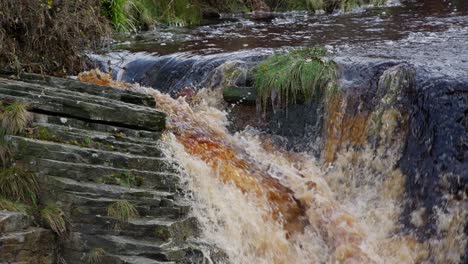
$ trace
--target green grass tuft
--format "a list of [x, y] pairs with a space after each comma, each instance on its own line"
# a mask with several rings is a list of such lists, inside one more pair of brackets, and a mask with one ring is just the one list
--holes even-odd
[[304, 101], [319, 100], [335, 89], [330, 83], [336, 80], [336, 68], [334, 63], [323, 59], [326, 54], [325, 49], [315, 48], [311, 48], [300, 50], [294, 50], [286, 53], [276, 54], [270, 57], [254, 68], [254, 85], [260, 98], [260, 102], [261, 108], [265, 110], [270, 99], [274, 108], [285, 107], [289, 104], [298, 102], [298, 100]]
[[38, 192], [38, 185], [34, 174], [25, 171], [17, 167], [11, 167], [0, 171], [0, 195], [12, 201], [18, 201], [30, 204], [35, 204], [37, 200]]
[[118, 222], [115, 226], [116, 229], [128, 223], [129, 219], [138, 217], [140, 215], [139, 214], [136, 208], [133, 204], [126, 200], [120, 200], [110, 204], [107, 208], [107, 215], [117, 220]]
[[103, 258], [106, 254], [105, 250], [101, 248], [94, 248], [87, 254], [86, 261], [87, 264], [98, 264], [102, 263], [103, 259], [102, 261]]
[[14, 102], [4, 108], [0, 116], [2, 128], [5, 129], [6, 133], [13, 135], [23, 132], [26, 128], [30, 119], [30, 113], [28, 112], [25, 104], [21, 102]]
[[103, 0], [102, 7], [104, 13], [111, 21], [116, 30], [122, 32], [129, 32], [136, 31], [140, 29], [148, 29], [159, 23], [177, 26], [187, 26], [200, 24], [202, 18], [201, 13], [201, 7], [198, 1], [188, 0]]
[[137, 21], [133, 14], [133, 10], [136, 8], [135, 3], [137, 1], [129, 0], [102, 0], [102, 8], [104, 15], [110, 19], [112, 24], [116, 30], [121, 32], [136, 31], [137, 29]]
[[118, 185], [126, 187], [138, 187], [142, 185], [143, 183], [143, 179], [142, 177], [133, 175], [131, 172], [127, 171], [123, 171], [121, 172], [112, 174], [112, 175], [104, 177], [103, 179], [103, 183], [107, 184]]
[[13, 211], [19, 212], [23, 212], [25, 213], [29, 211], [29, 207], [26, 205], [18, 202], [14, 202], [9, 200], [2, 197], [0, 197], [0, 210]]
[[67, 217], [63, 211], [54, 203], [48, 203], [40, 212], [41, 217], [47, 224], [50, 229], [56, 233], [59, 237], [63, 238], [67, 238], [69, 234], [69, 222]]
[[149, 2], [153, 3], [155, 12], [153, 12], [153, 17], [156, 17], [158, 21], [166, 24], [178, 26], [184, 26], [195, 25], [200, 24], [201, 20], [201, 9], [198, 1], [186, 0], [160, 0], [158, 1], [144, 0], [143, 3], [145, 3], [146, 8], [142, 8], [139, 10], [148, 10], [150, 5]]
[[12, 154], [11, 152], [10, 145], [7, 139], [6, 138], [6, 130], [1, 127], [0, 128], [0, 162], [2, 163], [2, 167], [5, 168], [9, 162]]

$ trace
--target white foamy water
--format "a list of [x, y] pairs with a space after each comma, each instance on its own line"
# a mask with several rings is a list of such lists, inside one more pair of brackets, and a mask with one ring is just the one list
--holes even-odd
[[[458, 198], [446, 197], [445, 209], [441, 209], [436, 221], [437, 233], [432, 240], [420, 241], [411, 233], [402, 233], [399, 220], [405, 199], [404, 192], [404, 175], [396, 168], [403, 142], [384, 144], [377, 149], [367, 148], [339, 152], [335, 161], [327, 165], [306, 153], [288, 152], [273, 144], [269, 136], [249, 128], [239, 133], [228, 133], [226, 113], [212, 106], [221, 104], [211, 97], [209, 102], [195, 97], [191, 106], [182, 97], [176, 100], [165, 94], [136, 86], [135, 91], [153, 94], [157, 102], [157, 108], [168, 115], [168, 128], [162, 138], [165, 154], [176, 160], [193, 200], [192, 213], [199, 221], [202, 232], [200, 240], [225, 253], [227, 258], [212, 260], [224, 263], [409, 263], [460, 263], [467, 241], [463, 231], [467, 220], [467, 208], [466, 197]], [[411, 214], [415, 225], [425, 225], [424, 210], [420, 209]], [[381, 138], [391, 137], [393, 132], [391, 123], [384, 123]]]
[[[466, 245], [461, 217], [467, 215], [459, 208], [441, 215], [440, 223], [452, 232], [452, 236], [420, 243], [414, 236], [401, 234], [399, 219], [404, 198], [404, 176], [395, 167], [401, 146], [379, 151], [375, 154], [370, 149], [341, 153], [331, 166], [325, 167], [314, 158], [304, 153], [291, 153], [276, 148], [269, 143], [268, 136], [251, 129], [235, 134], [227, 133], [225, 115], [220, 111], [202, 104], [192, 108], [183, 101], [166, 98], [173, 104], [170, 111], [161, 107], [162, 111], [169, 112], [171, 126], [178, 127], [179, 118], [170, 113], [180, 113], [181, 109], [189, 109], [193, 125], [211, 129], [217, 131], [212, 136], [220, 137], [243, 159], [253, 164], [254, 170], [260, 170], [292, 191], [295, 197], [304, 207], [303, 219], [306, 223], [301, 232], [287, 232], [284, 219], [270, 217], [273, 210], [262, 195], [242, 191], [235, 180], [226, 180], [222, 174], [237, 174], [235, 171], [222, 171], [221, 163], [228, 162], [214, 155], [207, 159], [204, 153], [191, 153], [179, 140], [183, 135], [167, 132], [164, 138], [167, 154], [178, 160], [183, 174], [194, 197], [193, 213], [200, 222], [203, 232], [202, 239], [224, 251], [228, 257], [225, 263], [423, 263], [442, 258], [447, 259], [451, 263], [458, 263]], [[168, 97], [160, 94], [156, 96], [159, 103], [162, 97]], [[452, 216], [459, 220], [446, 220]], [[187, 129], [201, 129], [190, 127], [183, 127]], [[450, 258], [440, 257], [449, 254]], [[445, 251], [449, 246], [450, 254]]]

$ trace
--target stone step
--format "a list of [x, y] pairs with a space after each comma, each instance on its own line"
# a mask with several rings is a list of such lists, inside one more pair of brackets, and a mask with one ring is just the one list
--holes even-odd
[[198, 234], [198, 229], [195, 219], [191, 217], [179, 220], [174, 220], [165, 218], [141, 217], [129, 220], [128, 223], [120, 224], [117, 220], [107, 216], [85, 215], [71, 217], [71, 220], [74, 231], [89, 235], [105, 235], [124, 236], [139, 239], [149, 240], [157, 242], [167, 242], [171, 241], [179, 243]]
[[29, 171], [37, 173], [37, 175], [59, 175], [60, 177], [67, 178], [80, 182], [106, 183], [110, 184], [110, 181], [117, 176], [127, 174], [138, 178], [141, 184], [138, 188], [143, 188], [153, 190], [158, 190], [170, 192], [175, 192], [179, 191], [179, 185], [180, 179], [177, 174], [170, 172], [161, 172], [145, 171], [132, 169], [130, 170], [99, 165], [80, 163], [76, 163], [44, 159], [39, 159], [33, 158], [24, 160], [24, 165]]
[[1, 211], [0, 212], [0, 234], [3, 234], [13, 232], [21, 231], [29, 227], [32, 223], [32, 219], [26, 214], [21, 212]]
[[68, 205], [67, 208], [71, 208], [70, 214], [78, 217], [82, 215], [107, 215], [107, 206], [119, 200], [126, 200], [135, 205], [140, 215], [144, 216], [163, 217], [170, 219], [176, 220], [186, 216], [189, 211], [189, 204], [186, 200], [174, 193], [124, 187], [112, 185], [90, 183], [88, 182], [79, 182], [65, 178], [49, 176], [44, 176], [39, 178], [42, 187], [41, 191], [46, 194], [42, 195], [51, 200], [56, 200]]
[[55, 88], [89, 94], [129, 103], [154, 107], [156, 103], [153, 97], [149, 95], [139, 93], [129, 90], [118, 89], [94, 84], [86, 83], [71, 79], [59, 78], [35, 74], [23, 73], [18, 76], [14, 75], [2, 74], [3, 77], [10, 78], [16, 78], [24, 82], [33, 83], [51, 86]]
[[[98, 247], [104, 251], [106, 257], [102, 260], [112, 257], [116, 258], [111, 263], [122, 263], [117, 261], [124, 259], [128, 261], [132, 260], [134, 258], [147, 261], [142, 263], [179, 263], [183, 260], [187, 260], [187, 256], [193, 260], [195, 256], [199, 258], [202, 257], [202, 253], [189, 245], [176, 246], [173, 242], [161, 242], [150, 240], [137, 239], [125, 236], [105, 235], [89, 235], [81, 233], [72, 233], [69, 240], [65, 242], [65, 250], [78, 250], [82, 252], [91, 252]], [[73, 241], [85, 241], [80, 248], [70, 247]], [[134, 263], [136, 262], [123, 262], [126, 263]], [[75, 253], [74, 255], [79, 255]]]
[[114, 124], [118, 124], [119, 126], [152, 131], [162, 131], [165, 127], [165, 114], [161, 112], [149, 107], [130, 104], [93, 95], [88, 95], [77, 92], [58, 89], [48, 86], [33, 84], [5, 79], [0, 78], [0, 100], [17, 100], [22, 101], [28, 104], [28, 108], [35, 112], [47, 113], [78, 118], [91, 122]]
[[116, 258], [117, 261], [122, 261], [117, 263], [126, 264], [152, 264], [171, 263], [175, 263], [177, 262], [168, 261], [170, 262], [163, 261], [165, 262], [158, 261], [143, 257], [133, 256], [128, 256], [112, 255], [112, 257]]
[[[39, 122], [34, 122], [32, 126], [43, 127], [53, 130], [51, 132], [58, 130], [56, 133], [63, 131], [62, 133], [79, 133], [84, 132], [83, 138], [89, 133], [93, 135], [105, 136], [109, 137], [116, 142], [125, 143], [138, 144], [148, 146], [153, 146], [157, 145], [160, 138], [160, 132], [150, 132], [146, 131], [136, 130], [131, 131], [129, 135], [126, 134], [127, 131], [123, 131], [118, 128], [112, 129], [107, 130], [109, 131], [102, 131], [94, 130], [91, 128], [87, 128], [75, 127], [70, 123], [64, 123], [60, 122], [59, 124], [55, 123]], [[142, 136], [142, 132], [147, 133]]]
[[81, 234], [80, 238], [88, 242], [85, 245], [91, 249], [97, 247], [104, 249], [106, 253], [111, 255], [134, 256], [144, 257], [156, 261], [169, 261], [173, 255], [177, 254], [178, 252], [169, 246], [174, 244], [171, 242], [162, 242], [147, 240], [136, 239], [130, 237], [110, 235], [95, 235], [97, 236]]
[[160, 131], [153, 131], [139, 130], [128, 128], [115, 126], [107, 124], [97, 123], [88, 122], [74, 118], [68, 117], [64, 117], [53, 115], [49, 115], [37, 113], [32, 113], [33, 117], [33, 122], [41, 124], [50, 124], [86, 130], [90, 130], [100, 132], [109, 133], [115, 135], [119, 135], [121, 139], [129, 139], [127, 138], [138, 140], [133, 143], [138, 143], [138, 142], [150, 144], [152, 142], [159, 140], [161, 133]]
[[55, 263], [56, 241], [56, 237], [52, 231], [41, 228], [31, 227], [25, 230], [17, 232], [7, 233], [0, 236], [0, 263]]
[[126, 136], [121, 137], [114, 134], [87, 130], [57, 125], [42, 123], [34, 123], [32, 127], [34, 128], [33, 134], [25, 136], [32, 138], [60, 143], [63, 143], [77, 145], [89, 148], [111, 151], [116, 151], [122, 153], [127, 153], [139, 155], [143, 155], [153, 157], [161, 157], [162, 155], [161, 149], [157, 141], [139, 140], [135, 138], [126, 137]]
[[13, 152], [17, 160], [28, 160], [47, 159], [68, 162], [84, 163], [131, 170], [131, 169], [147, 171], [171, 172], [175, 172], [170, 160], [165, 158], [149, 157], [115, 152], [99, 150], [39, 140], [15, 136], [9, 136], [8, 139], [11, 143]]
[[137, 188], [125, 187], [116, 185], [100, 184], [89, 182], [80, 182], [67, 178], [59, 177], [48, 175], [39, 178], [40, 183], [48, 184], [48, 188], [55, 191], [75, 193], [84, 193], [91, 197], [100, 198], [123, 199], [148, 200], [155, 203], [160, 203], [161, 199], [174, 200], [176, 195], [175, 193], [152, 190]]
[[[136, 204], [134, 203], [141, 217], [162, 217], [173, 220], [181, 219], [187, 216], [189, 211], [188, 208], [190, 207], [175, 207], [160, 206], [158, 205], [153, 207], [146, 205]], [[109, 205], [117, 201], [118, 200], [106, 199], [102, 199], [98, 200], [94, 199], [90, 199], [87, 201], [93, 205], [80, 205], [74, 204], [72, 210], [71, 215], [75, 217], [79, 217], [93, 215], [97, 217], [102, 216], [107, 214], [107, 209]]]

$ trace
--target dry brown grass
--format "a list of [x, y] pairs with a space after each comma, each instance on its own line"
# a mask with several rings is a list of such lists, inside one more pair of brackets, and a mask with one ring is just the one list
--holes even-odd
[[76, 1], [58, 0], [48, 1], [26, 0], [0, 0], [0, 69], [18, 72], [21, 71], [45, 73], [61, 76], [79, 72], [87, 62], [86, 58], [82, 55], [83, 50], [98, 47], [102, 42], [102, 37], [111, 32], [107, 21], [101, 14], [99, 0], [84, 0]]
[[47, 224], [49, 228], [53, 231], [61, 238], [67, 238], [69, 234], [70, 230], [70, 224], [68, 218], [62, 210], [57, 205], [53, 203], [49, 203], [42, 209], [40, 213], [42, 218]]

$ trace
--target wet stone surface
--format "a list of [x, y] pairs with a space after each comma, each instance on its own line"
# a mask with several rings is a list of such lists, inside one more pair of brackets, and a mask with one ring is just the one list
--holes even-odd
[[[36, 174], [39, 183], [41, 200], [56, 202], [69, 218], [71, 224], [70, 237], [59, 240], [52, 231], [35, 227], [28, 216], [18, 213], [0, 212], [0, 260], [9, 263], [54, 263], [58, 255], [68, 263], [83, 263], [89, 260], [96, 252], [100, 252], [100, 263], [129, 263], [192, 262], [200, 260], [202, 256], [196, 245], [191, 242], [198, 234], [197, 223], [189, 215], [190, 205], [181, 192], [182, 187], [172, 161], [162, 155], [158, 140], [165, 127], [165, 114], [154, 109], [155, 102], [151, 96], [107, 87], [85, 84], [72, 80], [47, 77], [43, 79], [35, 75], [25, 75], [14, 78], [0, 78], [0, 99], [25, 101], [32, 116], [32, 128], [19, 136], [7, 136], [16, 165]], [[109, 206], [123, 199], [134, 205], [140, 215], [124, 224], [107, 214]]]

